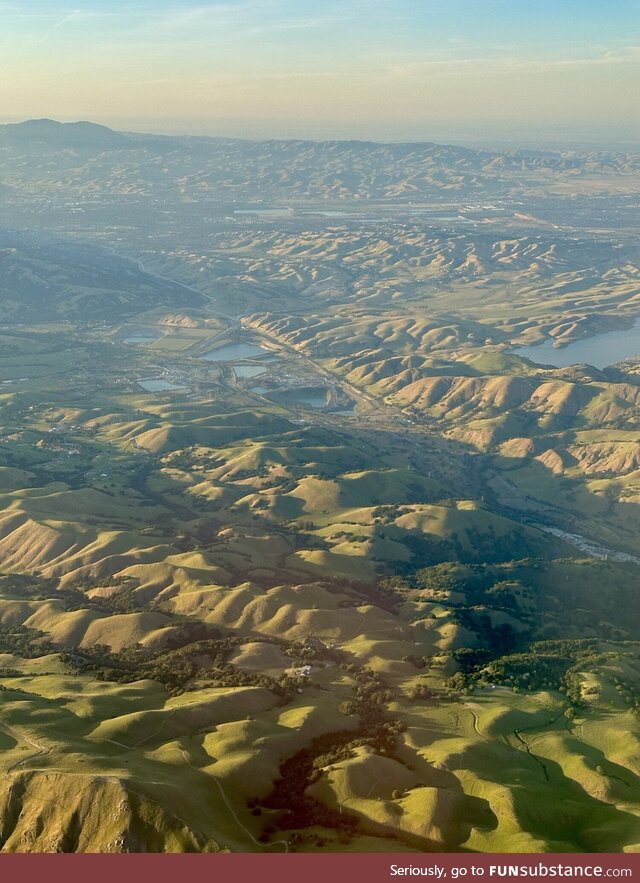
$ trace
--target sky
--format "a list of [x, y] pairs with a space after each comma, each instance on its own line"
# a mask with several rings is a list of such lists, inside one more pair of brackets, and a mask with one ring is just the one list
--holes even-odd
[[129, 130], [226, 135], [308, 137], [364, 137], [385, 140], [429, 139], [458, 133], [458, 140], [640, 140], [640, 0], [299, 0], [19, 0], [0, 1], [0, 120], [7, 122], [40, 116], [64, 120], [89, 119]]

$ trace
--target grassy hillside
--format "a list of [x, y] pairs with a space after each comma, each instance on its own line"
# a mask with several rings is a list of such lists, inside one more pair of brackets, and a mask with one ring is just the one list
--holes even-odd
[[637, 221], [628, 202], [639, 186], [637, 156], [619, 153], [496, 152], [437, 146], [169, 139], [38, 120], [25, 127], [0, 127], [4, 185], [0, 202], [3, 326], [0, 330], [0, 740], [5, 777], [0, 793], [0, 850], [30, 852], [401, 851], [616, 852], [640, 849], [640, 621], [636, 597], [640, 559], [638, 506], [640, 373], [631, 352], [609, 367], [546, 365], [516, 354], [514, 347], [547, 340], [562, 346], [633, 325], [637, 307]]

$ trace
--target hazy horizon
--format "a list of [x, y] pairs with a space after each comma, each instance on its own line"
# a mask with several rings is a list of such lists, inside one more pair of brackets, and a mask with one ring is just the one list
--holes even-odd
[[424, 0], [355, 0], [347, 5], [328, 0], [320, 9], [306, 0], [235, 0], [197, 3], [184, 0], [87, 2], [77, 7], [58, 0], [36, 0], [27, 11], [10, 3], [0, 3], [3, 27], [0, 39], [8, 72], [0, 88], [0, 118], [8, 123], [28, 118], [87, 119], [128, 130], [250, 137], [358, 138], [376, 140], [442, 140], [484, 143], [635, 143], [640, 141], [640, 32], [637, 0], [616, 0], [605, 7], [595, 2], [525, 0], [516, 7], [507, 0]]
[[0, 118], [0, 125], [13, 125], [38, 119], [64, 123], [89, 122], [126, 133], [175, 137], [185, 136], [239, 139], [251, 141], [269, 140], [356, 141], [379, 143], [436, 143], [495, 149], [581, 149], [637, 149], [640, 145], [640, 126], [636, 129], [621, 130], [583, 127], [571, 129], [537, 129], [505, 127], [488, 123], [481, 128], [468, 124], [436, 124], [415, 129], [410, 126], [397, 126], [386, 130], [375, 125], [343, 126], [325, 121], [302, 121], [290, 124], [279, 121], [247, 121], [242, 124], [232, 121], [219, 120], [215, 126], [171, 126], [161, 121], [133, 121], [114, 119], [77, 119], [73, 117], [61, 119], [50, 116], [33, 118]]

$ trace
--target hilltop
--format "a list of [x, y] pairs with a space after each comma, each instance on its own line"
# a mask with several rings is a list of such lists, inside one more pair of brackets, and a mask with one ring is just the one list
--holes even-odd
[[0, 146], [25, 148], [35, 152], [41, 149], [74, 149], [95, 150], [116, 149], [129, 146], [130, 142], [126, 135], [99, 124], [86, 121], [64, 123], [50, 119], [32, 119], [20, 123], [0, 125]]

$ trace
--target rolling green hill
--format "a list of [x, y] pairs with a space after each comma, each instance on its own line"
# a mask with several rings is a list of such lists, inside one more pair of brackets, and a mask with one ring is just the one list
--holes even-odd
[[513, 349], [546, 340], [564, 347], [633, 326], [638, 298], [637, 223], [626, 201], [638, 190], [638, 158], [630, 153], [474, 150], [436, 145], [166, 138], [43, 120], [0, 128], [0, 298], [0, 766], [0, 850], [7, 852], [312, 852], [321, 851], [636, 852], [640, 848], [639, 435], [640, 373], [633, 352], [615, 352], [608, 367], [541, 365]]

